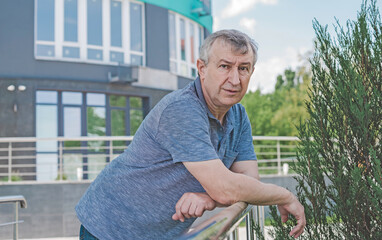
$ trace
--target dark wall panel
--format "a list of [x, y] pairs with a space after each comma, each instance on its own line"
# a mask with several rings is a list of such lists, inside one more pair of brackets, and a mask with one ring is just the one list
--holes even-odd
[[168, 15], [168, 10], [154, 5], [149, 4], [145, 4], [145, 8], [146, 12], [145, 16], [146, 26], [146, 65], [149, 67], [164, 70], [169, 70], [169, 50]]

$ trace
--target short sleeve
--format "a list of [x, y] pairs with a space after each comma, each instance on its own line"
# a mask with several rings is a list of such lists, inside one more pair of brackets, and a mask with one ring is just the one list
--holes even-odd
[[183, 100], [172, 103], [165, 108], [160, 118], [156, 136], [156, 141], [171, 154], [174, 162], [201, 161], [215, 159], [219, 158], [211, 142], [209, 131], [209, 124], [207, 114], [199, 103], [192, 101], [187, 101]]
[[251, 124], [247, 115], [245, 111], [244, 107], [241, 108], [243, 108], [242, 115], [243, 113], [242, 122], [242, 130], [237, 150], [238, 151], [238, 155], [236, 159], [236, 161], [252, 160], [257, 160], [257, 157], [254, 150], [252, 132], [251, 128]]

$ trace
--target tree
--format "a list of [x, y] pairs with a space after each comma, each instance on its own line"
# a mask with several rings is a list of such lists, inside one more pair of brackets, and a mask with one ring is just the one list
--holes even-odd
[[[382, 239], [382, 149], [381, 145], [382, 103], [382, 25], [379, 11], [374, 0], [369, 3], [365, 0], [362, 5], [356, 21], [348, 21], [345, 29], [337, 22], [336, 26], [336, 38], [332, 38], [328, 32], [327, 28], [320, 25], [316, 19], [313, 23], [317, 38], [315, 44], [315, 53], [311, 63], [313, 75], [310, 93], [310, 101], [306, 104], [310, 118], [298, 127], [300, 142], [297, 153], [297, 163], [292, 167], [298, 175], [295, 179], [298, 183], [297, 192], [298, 197], [305, 207], [307, 222], [305, 234], [300, 238], [307, 239]], [[292, 223], [282, 224], [274, 208], [272, 212], [273, 224], [275, 228], [274, 235], [276, 239], [287, 239]]]
[[302, 65], [295, 71], [289, 68], [284, 71], [284, 75], [278, 75], [275, 86], [275, 90], [273, 93], [263, 94], [259, 91], [247, 93], [241, 102], [245, 107], [252, 125], [252, 135], [269, 136], [297, 136], [297, 131], [296, 126], [302, 121], [303, 123], [308, 116], [305, 106], [305, 102], [308, 100], [307, 89], [309, 88], [311, 81], [311, 75], [310, 68], [304, 65]]
[[275, 88], [276, 91], [282, 89], [282, 88], [284, 84], [284, 80], [282, 75], [278, 75], [277, 78]]

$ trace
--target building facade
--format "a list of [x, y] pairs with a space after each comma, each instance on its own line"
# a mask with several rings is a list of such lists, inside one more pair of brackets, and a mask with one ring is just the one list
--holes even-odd
[[[33, 137], [42, 138], [94, 136], [120, 136], [133, 135], [143, 119], [161, 98], [169, 92], [181, 88], [194, 79], [197, 74], [196, 63], [199, 47], [204, 38], [211, 32], [212, 22], [210, 0], [185, 0], [181, 1], [159, 0], [4, 0], [0, 2], [0, 137]], [[57, 142], [42, 142], [36, 144], [36, 166], [50, 165], [54, 168], [35, 168], [37, 180], [51, 180], [58, 176], [53, 163], [57, 161]], [[68, 157], [65, 162], [82, 162], [81, 151]], [[85, 161], [108, 162], [109, 158], [99, 157]], [[68, 143], [68, 147], [82, 147], [83, 143], [75, 141]]]

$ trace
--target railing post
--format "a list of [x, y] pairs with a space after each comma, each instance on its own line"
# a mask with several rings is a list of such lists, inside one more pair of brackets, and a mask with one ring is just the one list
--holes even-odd
[[254, 240], [254, 231], [253, 226], [254, 222], [252, 221], [254, 221], [253, 212], [253, 206], [252, 208], [248, 214], [247, 213], [245, 220], [246, 218], [246, 230], [247, 240]]
[[229, 240], [237, 240], [238, 238], [238, 228], [237, 228], [231, 232], [228, 237]]
[[112, 160], [113, 154], [113, 141], [111, 140], [109, 140], [109, 162], [113, 161]]
[[8, 149], [8, 182], [11, 182], [12, 181], [11, 176], [12, 178], [12, 142], [9, 142]]
[[59, 177], [60, 175], [59, 180], [62, 181], [63, 179], [63, 142], [61, 139], [59, 142]]
[[282, 174], [281, 163], [281, 157], [280, 144], [280, 140], [277, 140], [277, 161], [278, 175], [281, 175]]
[[14, 231], [13, 238], [14, 240], [18, 240], [18, 220], [19, 222], [18, 217], [18, 202], [15, 202], [15, 218]]
[[[255, 220], [259, 227], [261, 232], [265, 235], [264, 226], [264, 220], [265, 222], [264, 213], [264, 206], [257, 206], [256, 205], [254, 214], [255, 216]], [[260, 239], [259, 236], [256, 236], [256, 240]]]

